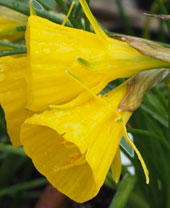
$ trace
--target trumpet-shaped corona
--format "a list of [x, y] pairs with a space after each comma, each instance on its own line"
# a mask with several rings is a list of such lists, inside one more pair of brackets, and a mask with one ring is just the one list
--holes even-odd
[[78, 29], [66, 27], [66, 26], [56, 24], [46, 19], [39, 17], [33, 15], [29, 17], [26, 34], [26, 38], [30, 67], [27, 75], [28, 91], [28, 108], [33, 111], [40, 111], [46, 109], [51, 104], [63, 104], [81, 95], [84, 91], [84, 89], [70, 78], [66, 72], [68, 70], [78, 77], [96, 94], [100, 92], [110, 81], [119, 78], [131, 76], [141, 71], [152, 68], [166, 67], [170, 64], [143, 55], [126, 43], [115, 39], [109, 38], [99, 27], [96, 22], [87, 5], [85, 0], [79, 0], [94, 29], [95, 34]]
[[[52, 110], [46, 111], [40, 114], [36, 114], [26, 120], [21, 129], [21, 143], [23, 144], [26, 154], [31, 157], [35, 166], [42, 174], [46, 176], [53, 186], [77, 202], [83, 202], [92, 198], [97, 194], [105, 179], [107, 173], [112, 163], [113, 178], [118, 183], [121, 169], [121, 164], [119, 148], [120, 137], [125, 134], [125, 124], [132, 113], [127, 112], [121, 113], [118, 112], [118, 106], [126, 92], [126, 84], [97, 99], [96, 97], [92, 97], [89, 101], [69, 109], [59, 109], [54, 106]], [[136, 151], [141, 161], [147, 177], [148, 175], [146, 167], [138, 151]], [[122, 117], [122, 120], [116, 119]], [[129, 139], [126, 137], [130, 144]]]

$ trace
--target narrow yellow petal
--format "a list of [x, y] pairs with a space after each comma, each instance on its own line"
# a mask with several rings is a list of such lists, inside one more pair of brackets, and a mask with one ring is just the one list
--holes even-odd
[[121, 161], [120, 148], [118, 148], [116, 153], [113, 159], [111, 166], [112, 176], [114, 181], [117, 183], [119, 182], [120, 174], [121, 176]]
[[36, 15], [36, 11], [33, 5], [32, 0], [29, 2], [30, 6], [30, 15]]
[[9, 56], [0, 58], [0, 103], [4, 111], [7, 125], [7, 129], [13, 146], [18, 146], [21, 144], [19, 135], [20, 131], [20, 127], [24, 121], [30, 114], [28, 111], [24, 110], [24, 108], [26, 104], [26, 83], [24, 78], [25, 76], [25, 68], [27, 65], [27, 58], [23, 56], [24, 57], [16, 57], [18, 56], [8, 57]]
[[125, 127], [124, 128], [124, 133], [123, 134], [126, 140], [126, 141], [129, 145], [130, 146], [134, 149], [140, 161], [143, 168], [144, 174], [145, 172], [146, 182], [148, 185], [149, 181], [149, 172], [143, 159], [140, 153], [135, 145], [129, 138]]
[[82, 7], [84, 12], [89, 20], [96, 34], [103, 39], [106, 39], [107, 37], [107, 36], [104, 32], [99, 26], [93, 15], [90, 10], [87, 4], [86, 0], [79, 0], [80, 3]]
[[116, 111], [118, 111], [118, 107], [121, 101], [125, 95], [127, 91], [127, 86], [126, 82], [123, 82], [123, 83], [109, 92], [103, 95], [102, 97], [106, 100], [107, 100], [108, 103], [112, 103], [112, 107], [116, 109]]
[[80, 77], [78, 77], [69, 71], [67, 71], [65, 72], [69, 74], [67, 75], [71, 75], [69, 76], [73, 78], [72, 79], [76, 82], [80, 84], [79, 85], [83, 87], [91, 96], [100, 102], [102, 102], [102, 99], [94, 93], [93, 92], [81, 79], [78, 78]]
[[64, 26], [68, 20], [69, 17], [75, 4], [75, 1], [73, 1], [66, 16], [62, 24]]
[[49, 107], [52, 109], [65, 109], [75, 107], [81, 104], [82, 104], [93, 97], [97, 97], [92, 95], [95, 94], [97, 94], [102, 91], [102, 89], [106, 86], [107, 80], [104, 80], [103, 78], [102, 82], [98, 82], [100, 83], [98, 84], [94, 87], [90, 89], [90, 92], [87, 90], [82, 93], [74, 99], [69, 102], [65, 103], [67, 104], [55, 105], [50, 105]]

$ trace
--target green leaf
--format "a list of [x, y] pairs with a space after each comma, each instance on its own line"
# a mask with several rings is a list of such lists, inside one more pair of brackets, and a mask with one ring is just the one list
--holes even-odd
[[116, 189], [117, 185], [113, 180], [111, 169], [108, 171], [108, 172], [107, 176], [106, 176], [104, 184], [108, 187], [112, 189]]
[[167, 141], [165, 137], [158, 135], [153, 132], [147, 130], [139, 129], [129, 128], [127, 131], [133, 134], [139, 134], [143, 135], [148, 136], [155, 139], [159, 141], [169, 150], [170, 150], [170, 145]]
[[25, 157], [21, 157], [17, 155], [11, 154], [7, 154], [5, 158], [1, 161], [0, 172], [0, 188], [1, 190], [3, 186], [4, 187], [8, 185], [11, 180], [12, 182], [13, 177], [15, 177], [15, 175], [23, 165], [26, 161], [27, 158]]
[[[0, 5], [7, 7], [11, 9], [19, 12], [28, 16], [30, 15], [30, 9], [28, 5], [17, 1], [15, 0], [0, 0]], [[44, 11], [40, 10], [37, 10], [36, 12], [38, 16], [40, 16], [48, 19], [56, 23], [62, 24], [60, 23], [62, 23], [64, 19], [59, 16], [58, 14], [51, 11], [50, 12], [43, 10]], [[67, 21], [66, 26], [67, 26], [71, 27], [72, 25], [68, 22]]]
[[17, 48], [9, 50], [6, 50], [0, 51], [0, 57], [11, 55], [13, 55], [27, 53], [27, 49], [24, 47], [20, 48]]
[[128, 145], [124, 137], [122, 136], [120, 143], [121, 147], [130, 155], [128, 156], [134, 157], [134, 152], [133, 148]]
[[23, 150], [23, 148], [19, 147], [18, 148], [14, 147], [11, 146], [11, 145], [0, 143], [0, 151], [5, 152], [11, 153], [12, 154], [21, 155], [25, 157], [26, 157], [26, 155]]
[[36, 11], [37, 10], [43, 11], [44, 9], [44, 8], [41, 3], [37, 0], [32, 0], [32, 5]]
[[123, 179], [119, 185], [118, 189], [115, 196], [114, 197], [109, 207], [110, 208], [124, 208], [132, 191], [133, 191], [133, 189], [136, 183], [137, 179], [136, 177], [128, 174], [126, 174]]
[[[66, 16], [69, 10], [69, 7], [68, 9], [67, 5], [64, 0], [55, 0], [58, 5]], [[78, 20], [77, 22], [76, 19], [74, 17], [72, 13], [71, 13], [69, 17], [69, 19], [72, 25], [76, 28], [81, 28], [81, 25]]]
[[0, 40], [0, 45], [7, 46], [13, 48], [21, 48], [25, 47], [25, 45], [17, 44], [6, 41]]
[[9, 8], [24, 14], [29, 16], [30, 12], [29, 6], [23, 3], [19, 2], [15, 0], [7, 0], [3, 1], [5, 0], [0, 0], [0, 5], [5, 6]]
[[168, 128], [168, 120], [163, 117], [163, 116], [152, 110], [147, 106], [143, 104], [140, 106], [142, 110], [143, 110], [147, 113], [153, 118], [155, 119], [159, 122], [164, 126]]
[[12, 196], [13, 195], [21, 191], [22, 191], [34, 188], [40, 186], [41, 186], [48, 183], [48, 181], [44, 178], [38, 178], [40, 179], [36, 179], [31, 181], [26, 182], [11, 186], [12, 187], [7, 187], [3, 189], [0, 190], [0, 197], [8, 195]]
[[47, 10], [54, 10], [56, 6], [55, 0], [51, 0], [45, 1], [47, 0], [36, 0]]

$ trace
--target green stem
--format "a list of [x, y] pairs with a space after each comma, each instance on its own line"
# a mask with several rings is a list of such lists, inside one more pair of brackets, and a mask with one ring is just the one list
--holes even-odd
[[8, 195], [12, 195], [11, 196], [21, 191], [22, 191], [35, 188], [36, 187], [44, 185], [48, 183], [48, 181], [44, 178], [38, 178], [40, 179], [31, 180], [33, 181], [25, 182], [20, 184], [14, 185], [10, 187], [5, 188], [0, 190], [0, 197]]
[[0, 57], [11, 55], [20, 54], [27, 53], [27, 49], [23, 47], [21, 48], [17, 48], [9, 50], [6, 50], [0, 51]]
[[126, 130], [130, 133], [134, 133], [144, 135], [149, 136], [156, 139], [162, 143], [166, 148], [170, 150], [170, 145], [167, 141], [165, 137], [159, 135], [158, 137], [155, 133], [145, 130], [139, 129], [136, 129], [130, 128]]
[[120, 184], [115, 196], [114, 197], [109, 207], [110, 208], [124, 208], [127, 202], [129, 197], [130, 197], [131, 192], [132, 192], [135, 185], [137, 181], [137, 178], [134, 176], [127, 174], [126, 174]]
[[[159, 7], [161, 12], [163, 13], [161, 14], [168, 15], [168, 12], [166, 8], [163, 3], [159, 0], [156, 0], [156, 4], [157, 3]], [[168, 28], [169, 34], [170, 32], [170, 21], [168, 20], [165, 21], [165, 22]]]
[[6, 144], [0, 143], [0, 151], [9, 153], [23, 156], [26, 156], [23, 150], [24, 149], [19, 148], [15, 148], [10, 145]]

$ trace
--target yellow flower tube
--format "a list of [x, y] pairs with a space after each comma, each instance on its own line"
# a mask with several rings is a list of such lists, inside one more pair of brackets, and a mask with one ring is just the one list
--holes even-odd
[[131, 76], [141, 71], [154, 68], [166, 67], [170, 65], [169, 63], [154, 59], [143, 55], [126, 43], [115, 39], [109, 38], [100, 28], [97, 24], [87, 5], [85, 0], [79, 0], [94, 29], [95, 34], [79, 29], [71, 28], [53, 23], [46, 19], [39, 17], [33, 15], [29, 17], [26, 34], [26, 40], [28, 52], [28, 56], [30, 60], [30, 69], [27, 74], [28, 92], [28, 108], [33, 111], [40, 111], [46, 109], [51, 104], [63, 104], [79, 96], [85, 90], [70, 78], [66, 72], [67, 70], [71, 72], [81, 79], [96, 94], [100, 92], [110, 81], [119, 78]]
[[24, 39], [24, 32], [18, 31], [17, 32], [16, 27], [22, 26], [26, 25], [27, 21], [28, 18], [24, 15], [12, 10], [2, 6], [0, 8], [0, 37], [1, 41], [3, 39], [12, 41], [16, 41], [22, 39]]
[[13, 146], [19, 146], [20, 144], [20, 140], [19, 136], [20, 132], [20, 127], [21, 125], [29, 115], [33, 114], [24, 109], [26, 104], [26, 89], [25, 72], [25, 68], [26, 68], [28, 64], [27, 57], [23, 56], [7, 56], [5, 57], [1, 57], [0, 60], [0, 103], [4, 111], [6, 120], [8, 133], [12, 142]]
[[[52, 185], [72, 199], [78, 202], [83, 202], [92, 198], [96, 195], [103, 184], [107, 173], [112, 163], [113, 177], [116, 182], [118, 182], [120, 174], [121, 168], [119, 148], [119, 144], [121, 137], [125, 132], [125, 123], [132, 113], [127, 112], [119, 113], [118, 110], [118, 106], [126, 92], [126, 85], [122, 85], [111, 92], [101, 97], [94, 96], [87, 102], [69, 109], [58, 109], [57, 108], [39, 114], [35, 114], [25, 121], [21, 129], [21, 142], [27, 155], [32, 159], [35, 166], [41, 174], [45, 175]], [[142, 158], [140, 158], [144, 169], [147, 177], [148, 177], [147, 170]], [[138, 156], [141, 154], [137, 151]]]

